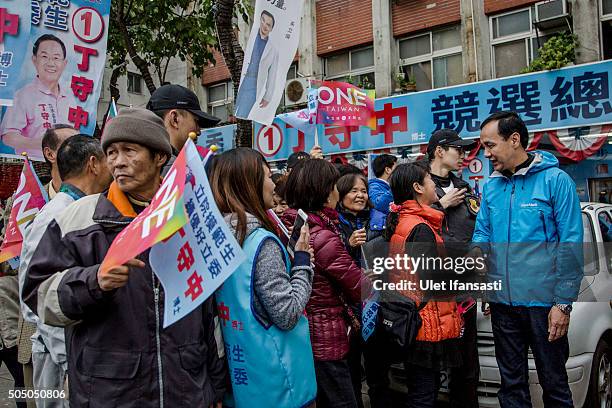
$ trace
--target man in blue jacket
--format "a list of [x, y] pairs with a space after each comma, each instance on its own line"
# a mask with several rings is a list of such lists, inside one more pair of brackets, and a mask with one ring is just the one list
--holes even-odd
[[491, 161], [494, 171], [484, 189], [473, 238], [475, 245], [490, 251], [489, 266], [489, 280], [501, 280], [503, 290], [489, 295], [495, 350], [501, 377], [501, 386], [498, 396], [501, 407], [531, 407], [528, 379], [528, 346], [532, 350], [540, 383], [543, 389], [543, 399], [545, 407], [573, 407], [565, 364], [569, 356], [568, 329], [572, 302], [576, 300], [583, 274], [581, 262], [583, 235], [580, 207], [575, 185], [571, 178], [559, 168], [557, 158], [545, 151], [526, 152], [528, 132], [524, 123], [515, 112], [497, 112], [488, 117], [481, 125], [481, 142], [485, 149], [485, 156]]
[[397, 157], [390, 154], [381, 154], [375, 158], [372, 164], [372, 169], [376, 178], [369, 180], [368, 192], [369, 198], [374, 207], [370, 213], [370, 219], [371, 239], [381, 234], [384, 227], [389, 209], [389, 205], [393, 200], [390, 186], [388, 181], [392, 172], [397, 165]]

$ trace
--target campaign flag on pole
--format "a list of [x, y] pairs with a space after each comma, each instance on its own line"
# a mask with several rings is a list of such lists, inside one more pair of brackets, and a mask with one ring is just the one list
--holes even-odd
[[255, 15], [253, 25], [244, 55], [245, 57], [235, 107], [235, 117], [252, 120], [271, 126], [284, 91], [287, 73], [296, 53], [299, 41], [300, 23], [303, 1], [282, 1], [256, 0]]
[[150, 260], [152, 268], [163, 286], [165, 297], [163, 328], [167, 327], [184, 317], [203, 303], [236, 269], [247, 258], [223, 218], [215, 203], [202, 160], [193, 142], [189, 140], [182, 151], [186, 153], [186, 183], [184, 191], [184, 201], [189, 220], [187, 224], [168, 239], [155, 245], [150, 252]]
[[[57, 124], [69, 124], [84, 134], [93, 135], [96, 124], [96, 112], [102, 85], [102, 78], [105, 65], [111, 0], [1, 0], [0, 15], [5, 3], [12, 8], [30, 8], [29, 21], [24, 18], [19, 19], [20, 29], [18, 38], [5, 32], [4, 38], [14, 55], [11, 63], [10, 94], [2, 91], [0, 78], [0, 99], [12, 99], [12, 105], [0, 112], [0, 154], [9, 155], [19, 154], [25, 151], [31, 159], [43, 160], [41, 141], [44, 131]], [[2, 56], [0, 53], [0, 70], [5, 70], [2, 66]]]
[[342, 82], [330, 81], [320, 81], [316, 80], [311, 82], [311, 87], [317, 91], [316, 124], [351, 126], [367, 126], [373, 129], [376, 129], [376, 116], [374, 106], [374, 90], [363, 90], [351, 84]]
[[179, 154], [148, 207], [133, 220], [114, 240], [101, 266], [103, 271], [107, 271], [113, 267], [122, 265], [154, 245], [172, 235], [187, 223], [187, 218], [184, 206], [184, 195], [186, 175], [186, 154], [184, 148]]
[[281, 114], [277, 115], [278, 118], [288, 124], [292, 127], [297, 129], [308, 135], [313, 134], [316, 126], [313, 121], [308, 108], [300, 110]]
[[114, 98], [112, 98], [107, 117], [107, 122], [113, 118], [117, 116], [118, 112]]
[[13, 97], [17, 84], [17, 79], [20, 74], [21, 67], [26, 55], [26, 50], [23, 44], [29, 38], [30, 32], [31, 7], [28, 1], [12, 0], [14, 1], [3, 1], [0, 7], [0, 105], [12, 106], [13, 102]]
[[14, 258], [20, 256], [23, 238], [23, 233], [25, 225], [33, 219], [44, 205], [48, 202], [47, 194], [39, 180], [29, 160], [26, 157], [17, 190], [14, 195], [13, 205], [3, 241], [0, 247], [0, 263]]

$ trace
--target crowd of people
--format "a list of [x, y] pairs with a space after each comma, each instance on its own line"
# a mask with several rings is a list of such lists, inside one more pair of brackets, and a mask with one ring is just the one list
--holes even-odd
[[[546, 242], [582, 242], [580, 210], [574, 184], [552, 155], [541, 151], [527, 152], [527, 127], [515, 112], [498, 112], [482, 123], [481, 143], [495, 170], [484, 189], [482, 201], [456, 173], [473, 143], [447, 128], [433, 133], [424, 160], [400, 164], [395, 156], [381, 153], [373, 162], [370, 178], [355, 166], [329, 163], [318, 148], [290, 156], [286, 174], [273, 174], [263, 155], [251, 148], [235, 148], [215, 156], [206, 167], [215, 203], [248, 258], [212, 296], [182, 320], [163, 329], [164, 290], [151, 267], [148, 251], [108, 271], [99, 268], [114, 238], [149, 204], [170, 164], [188, 139], [188, 134], [206, 125], [206, 117], [183, 107], [196, 96], [177, 85], [164, 85], [153, 94], [149, 109], [125, 108], [105, 126], [101, 142], [62, 125], [46, 131], [42, 147], [53, 178], [46, 187], [51, 200], [27, 227], [18, 271], [8, 269], [0, 281], [0, 305], [11, 314], [0, 326], [0, 356], [15, 379], [15, 386], [67, 390], [67, 400], [37, 400], [37, 407], [90, 406], [145, 407], [363, 407], [363, 381], [372, 407], [392, 407], [389, 374], [392, 363], [404, 363], [407, 393], [398, 398], [403, 407], [435, 407], [442, 369], [450, 372], [450, 403], [452, 407], [478, 407], [479, 364], [476, 337], [476, 308], [473, 299], [425, 299], [402, 293], [408, 299], [413, 299], [421, 325], [398, 356], [379, 320], [372, 335], [363, 337], [364, 305], [376, 296], [363, 248], [376, 240], [390, 243], [388, 256], [409, 253], [419, 244], [434, 257], [445, 243], [460, 243], [473, 251], [488, 252], [488, 243], [539, 240]], [[565, 366], [568, 355], [567, 329], [581, 277], [578, 269], [556, 273], [552, 263], [547, 274], [556, 299], [548, 304], [492, 303], [485, 313], [490, 314], [501, 377], [500, 403], [504, 407], [530, 407], [526, 348], [533, 350], [546, 407], [573, 407]], [[307, 217], [290, 257], [272, 211], [290, 232], [303, 211]], [[218, 304], [232, 309], [232, 316], [245, 326], [240, 332], [219, 322]], [[514, 221], [528, 216], [531, 200], [537, 200], [543, 223]], [[18, 363], [18, 337], [32, 340], [27, 360]], [[521, 270], [505, 270], [509, 275], [525, 273]]]

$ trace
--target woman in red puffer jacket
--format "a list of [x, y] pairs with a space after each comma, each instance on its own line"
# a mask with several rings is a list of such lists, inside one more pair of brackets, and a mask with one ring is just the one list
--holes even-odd
[[352, 385], [349, 367], [346, 359], [349, 349], [349, 330], [355, 330], [351, 327], [348, 304], [357, 303], [369, 295], [371, 288], [370, 282], [346, 250], [338, 229], [338, 214], [335, 209], [339, 198], [336, 183], [339, 177], [338, 172], [332, 164], [321, 159], [309, 159], [301, 161], [292, 171], [286, 183], [285, 198], [290, 208], [283, 214], [283, 221], [289, 226], [293, 225], [299, 208], [308, 213], [308, 223], [310, 227], [310, 243], [314, 250], [315, 266], [311, 297], [306, 307], [314, 358], [318, 390], [316, 407], [353, 408], [357, 407]]

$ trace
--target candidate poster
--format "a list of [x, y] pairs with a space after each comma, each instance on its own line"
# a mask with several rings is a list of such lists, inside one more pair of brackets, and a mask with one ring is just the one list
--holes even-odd
[[110, 6], [110, 0], [20, 0], [30, 4], [30, 27], [29, 36], [19, 36], [19, 49], [25, 52], [18, 74], [12, 80], [14, 87], [11, 106], [3, 107], [0, 116], [0, 154], [16, 154], [27, 153], [31, 159], [42, 160], [41, 140], [45, 131], [57, 124], [67, 124], [86, 134], [93, 134], [96, 122], [96, 112], [105, 62]]
[[13, 102], [13, 96], [22, 64], [26, 54], [23, 44], [29, 39], [30, 32], [31, 8], [28, 1], [20, 0], [7, 0], [1, 2], [0, 9], [0, 105], [11, 106]]
[[268, 125], [272, 124], [284, 91], [284, 87], [287, 72], [294, 58], [298, 46], [300, 21], [302, 10], [302, 1], [277, 1], [257, 0], [255, 10], [253, 25], [246, 49], [239, 88], [235, 108], [235, 116], [239, 118], [248, 119]]

